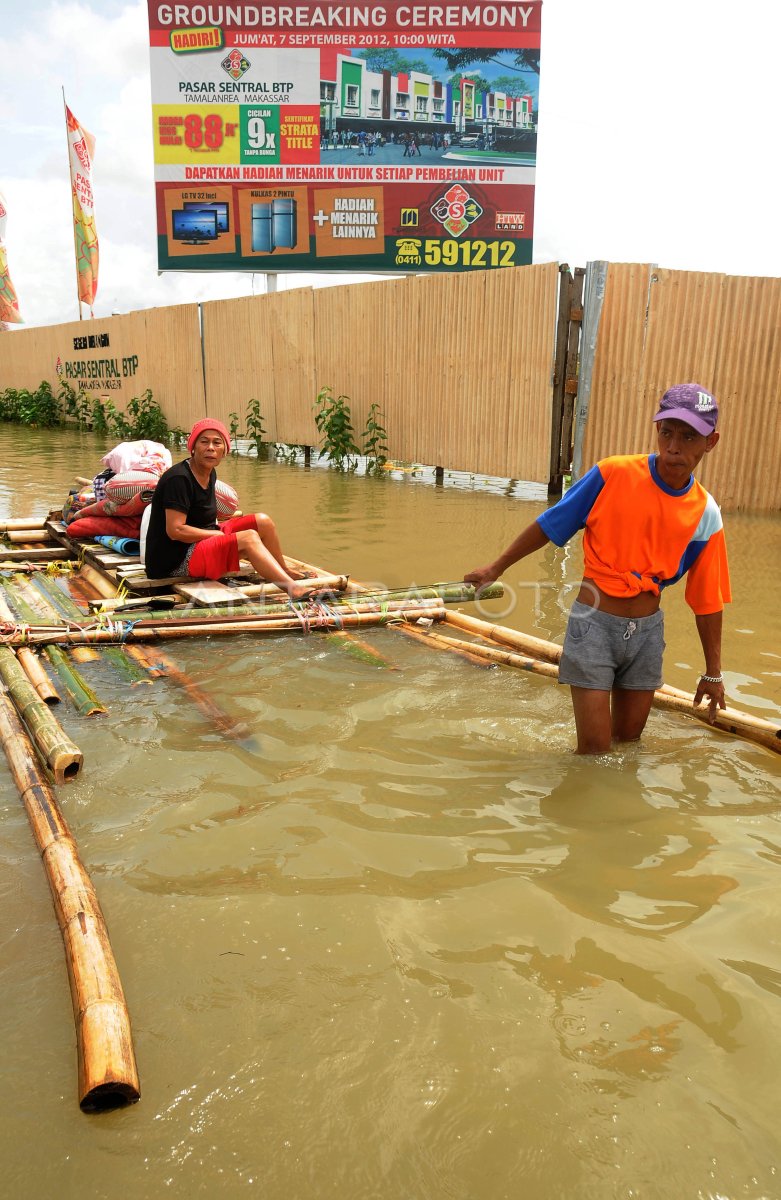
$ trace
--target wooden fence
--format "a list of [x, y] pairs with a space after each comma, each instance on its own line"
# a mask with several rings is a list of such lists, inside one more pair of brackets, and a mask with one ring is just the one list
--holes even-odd
[[576, 457], [584, 469], [608, 454], [640, 452], [654, 448], [652, 419], [664, 390], [676, 382], [697, 381], [713, 392], [720, 404], [720, 444], [703, 461], [697, 475], [725, 509], [781, 510], [781, 419], [781, 279], [739, 277], [667, 270], [644, 264], [592, 264], [590, 270], [602, 267], [605, 279], [598, 323], [593, 321], [587, 301], [584, 321], [598, 324], [590, 383], [580, 389], [578, 403], [583, 439]]
[[90, 395], [110, 400], [122, 411], [129, 400], [149, 387], [160, 404], [170, 425], [187, 426], [204, 413], [203, 367], [200, 344], [198, 304], [144, 310], [118, 316], [18, 331], [0, 336], [0, 388], [34, 389], [45, 380], [56, 390], [62, 378], [78, 390], [81, 383]]
[[499, 272], [409, 278], [327, 289], [298, 289], [250, 300], [203, 304], [207, 411], [227, 422], [230, 411], [243, 412], [249, 396], [258, 398], [270, 440], [312, 445], [317, 443], [312, 404], [319, 388], [326, 385], [349, 396], [355, 429], [361, 430], [372, 402], [383, 410], [392, 458], [546, 483], [549, 476], [552, 387], [558, 267], [551, 264]]
[[408, 278], [320, 289], [300, 288], [265, 296], [160, 309], [0, 335], [0, 387], [35, 388], [44, 379], [56, 387], [60, 377], [124, 408], [129, 399], [150, 387], [171, 424], [186, 427], [206, 413], [227, 422], [235, 411], [243, 428], [249, 398], [257, 398], [269, 440], [307, 446], [318, 443], [312, 408], [318, 389], [326, 385], [349, 397], [355, 427], [360, 433], [372, 402], [383, 411], [391, 458], [555, 485], [574, 457], [576, 471], [611, 453], [641, 451], [653, 448], [652, 415], [659, 396], [671, 383], [695, 379], [713, 390], [721, 402], [723, 442], [703, 465], [702, 478], [726, 509], [780, 510], [781, 483], [773, 465], [779, 454], [778, 398], [781, 382], [781, 280], [675, 272], [645, 265], [596, 263], [572, 273], [551, 263], [499, 271]]

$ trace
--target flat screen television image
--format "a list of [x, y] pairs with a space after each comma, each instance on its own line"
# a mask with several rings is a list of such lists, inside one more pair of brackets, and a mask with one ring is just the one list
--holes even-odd
[[229, 207], [227, 202], [199, 202], [187, 201], [183, 203], [183, 210], [188, 211], [215, 212], [217, 217], [217, 228], [218, 234], [229, 232]]
[[214, 211], [196, 210], [182, 210], [172, 210], [172, 236], [175, 240], [192, 245], [206, 244], [217, 239], [218, 234], [217, 221], [217, 215]]

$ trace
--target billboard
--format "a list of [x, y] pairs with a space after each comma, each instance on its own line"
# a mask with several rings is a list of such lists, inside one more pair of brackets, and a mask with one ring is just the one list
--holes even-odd
[[148, 0], [159, 270], [370, 272], [457, 271], [524, 265], [532, 260], [540, 43], [541, 0], [519, 3], [209, 3]]

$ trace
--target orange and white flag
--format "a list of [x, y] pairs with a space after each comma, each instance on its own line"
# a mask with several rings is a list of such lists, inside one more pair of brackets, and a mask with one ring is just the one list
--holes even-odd
[[0, 192], [0, 325], [16, 323], [23, 323], [18, 304], [17, 296], [9, 275], [5, 242], [5, 232], [7, 217], [7, 211], [3, 195]]
[[95, 138], [77, 121], [66, 104], [66, 117], [71, 176], [79, 300], [92, 308], [97, 291], [99, 250], [95, 222], [92, 177], [92, 166], [95, 148]]

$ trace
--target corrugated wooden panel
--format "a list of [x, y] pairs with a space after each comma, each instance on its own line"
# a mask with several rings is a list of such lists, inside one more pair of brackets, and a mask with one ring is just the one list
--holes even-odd
[[268, 297], [273, 363], [277, 440], [290, 444], [312, 445], [317, 435], [313, 417], [313, 405], [316, 392], [314, 294], [312, 288], [298, 288]]
[[[397, 400], [405, 353], [403, 344], [398, 345], [399, 329], [396, 317], [404, 292], [404, 279], [355, 286], [319, 289], [314, 297], [314, 337], [315, 385], [310, 396], [310, 410], [320, 389], [329, 386], [335, 396], [346, 395], [349, 399], [356, 440], [359, 445], [371, 403], [377, 403], [384, 412], [393, 454], [397, 454], [396, 439], [399, 429]], [[313, 441], [317, 438], [312, 422]]]
[[592, 383], [582, 457], [584, 472], [598, 459], [612, 454], [638, 452], [645, 447], [637, 442], [641, 418], [642, 372], [650, 269], [647, 265], [610, 263], [608, 271], [593, 370]]
[[[552, 263], [521, 273], [515, 286], [512, 279], [504, 280], [504, 273], [494, 273], [488, 279], [488, 290], [497, 292], [494, 307], [497, 324], [505, 343], [509, 342], [512, 355], [507, 365], [509, 409], [505, 445], [507, 457], [504, 470], [496, 473], [518, 479], [547, 482], [550, 468], [550, 447], [552, 416], [552, 383], [555, 352], [556, 320], [559, 284], [558, 264]], [[502, 358], [501, 346], [497, 346], [497, 367]]]
[[721, 405], [721, 443], [708, 461], [703, 479], [725, 508], [781, 511], [781, 474], [778, 463], [781, 458], [781, 279], [742, 277], [729, 277], [726, 282], [723, 323], [717, 348], [713, 390]]
[[[34, 389], [46, 379], [56, 391], [61, 377], [77, 387], [78, 380], [67, 378], [66, 364], [78, 361], [89, 363], [104, 359], [111, 363], [111, 370], [88, 380], [86, 390], [90, 395], [109, 399], [122, 411], [129, 400], [150, 388], [171, 424], [186, 424], [190, 410], [203, 411], [203, 390], [197, 305], [184, 305], [123, 314], [119, 316], [18, 331], [0, 336], [0, 388], [10, 387]], [[74, 339], [108, 334], [109, 345], [84, 349], [74, 347]], [[58, 359], [63, 370], [62, 377], [57, 372]]]
[[[231, 412], [238, 414], [240, 430], [245, 430], [247, 409], [251, 399], [258, 400], [267, 437], [271, 440], [282, 440], [277, 417], [273, 346], [274, 333], [272, 312], [277, 296], [258, 296], [202, 304], [203, 340], [206, 391], [205, 412], [229, 425]], [[200, 414], [193, 413], [194, 421]]]
[[776, 465], [781, 447], [778, 397], [781, 390], [781, 280], [734, 277], [694, 272], [677, 272], [645, 266], [610, 264], [598, 337], [583, 456], [584, 469], [608, 454], [641, 452], [653, 449], [656, 441], [652, 421], [661, 394], [675, 382], [697, 381], [713, 391], [720, 403], [720, 444], [703, 461], [697, 475], [725, 509], [778, 510], [781, 506], [781, 485]]
[[153, 309], [114, 319], [121, 321], [132, 319], [139, 325], [143, 322], [145, 342], [145, 356], [139, 362], [139, 384], [133, 395], [150, 386], [155, 399], [160, 405], [170, 425], [188, 429], [194, 420], [205, 412], [205, 405], [198, 308], [196, 304]]

